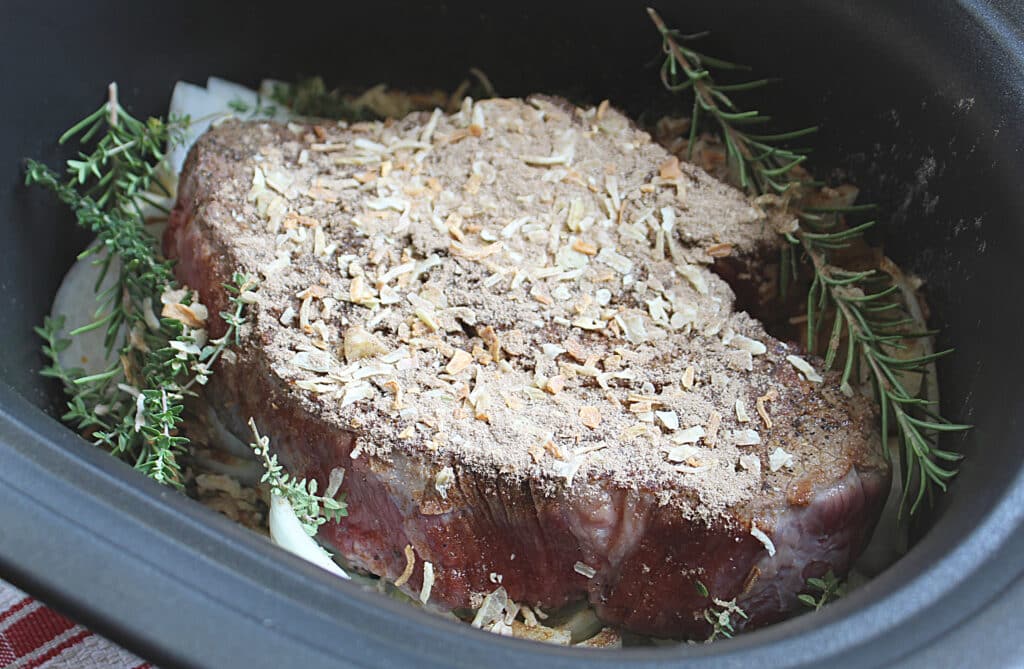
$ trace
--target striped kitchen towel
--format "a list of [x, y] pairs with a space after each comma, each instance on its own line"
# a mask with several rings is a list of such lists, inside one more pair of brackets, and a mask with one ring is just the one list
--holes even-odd
[[143, 669], [153, 666], [105, 639], [89, 631], [10, 585], [0, 580], [0, 667], [11, 669]]

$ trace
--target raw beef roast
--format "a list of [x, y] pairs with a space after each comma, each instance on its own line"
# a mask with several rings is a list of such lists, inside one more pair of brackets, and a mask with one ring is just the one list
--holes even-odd
[[356, 566], [404, 584], [406, 591], [444, 609], [474, 607], [500, 586], [514, 602], [547, 609], [587, 597], [605, 623], [656, 636], [704, 638], [710, 630], [704, 612], [733, 600], [750, 618], [733, 617], [736, 628], [771, 623], [795, 610], [807, 577], [846, 570], [867, 541], [890, 485], [870, 400], [841, 393], [834, 373], [824, 375], [735, 307], [732, 288], [707, 268], [714, 258], [750, 259], [777, 242], [772, 220], [739, 193], [675, 159], [606, 103], [588, 110], [540, 97], [466, 102], [458, 114], [424, 113], [380, 124], [226, 122], [200, 138], [187, 160], [165, 245], [181, 281], [196, 289], [212, 315], [227, 307], [224, 285], [236, 270], [258, 275], [261, 284], [239, 347], [213, 378], [207, 397], [238, 434], [252, 416], [290, 472], [326, 483], [332, 471], [342, 468], [350, 516], [320, 529], [320, 537]]

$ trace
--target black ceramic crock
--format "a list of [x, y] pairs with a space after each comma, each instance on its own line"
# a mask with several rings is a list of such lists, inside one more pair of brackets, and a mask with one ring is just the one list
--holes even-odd
[[942, 342], [959, 350], [941, 366], [944, 412], [977, 428], [947, 444], [966, 453], [960, 478], [915, 529], [917, 542], [907, 556], [872, 582], [827, 609], [722, 644], [590, 652], [529, 644], [477, 632], [349, 587], [186, 499], [144, 479], [74, 435], [52, 417], [59, 406], [56, 389], [36, 375], [41, 361], [32, 327], [41, 321], [62, 274], [88, 240], [48, 195], [21, 187], [23, 157], [38, 157], [56, 166], [64, 156], [53, 144], [60, 132], [100, 102], [108, 80], [119, 81], [122, 100], [137, 114], [164, 114], [172, 84], [180, 78], [202, 83], [211, 74], [253, 84], [261, 78], [321, 74], [334, 83], [452, 89], [473, 65], [486, 71], [503, 95], [550, 90], [593, 102], [606, 97], [636, 114], [678, 104], [659, 90], [653, 62], [660, 44], [640, 2], [373, 2], [367, 3], [55, 2], [15, 0], [4, 3], [0, 32], [0, 456], [0, 575], [162, 666], [253, 667], [429, 666], [686, 667], [1017, 666], [1024, 646], [1024, 474], [1022, 470], [1024, 241], [1024, 84], [1024, 7], [1018, 2], [851, 0], [655, 2], [669, 23], [687, 32], [710, 29], [707, 51], [753, 65], [757, 74], [783, 76], [784, 84], [749, 98], [791, 127], [820, 123], [812, 166], [821, 175], [840, 170], [880, 204], [881, 236], [890, 255], [923, 277]]

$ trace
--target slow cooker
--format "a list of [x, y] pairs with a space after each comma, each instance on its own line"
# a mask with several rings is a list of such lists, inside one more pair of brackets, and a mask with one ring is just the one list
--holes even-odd
[[965, 454], [959, 477], [912, 525], [913, 546], [904, 558], [866, 585], [821, 611], [720, 643], [597, 651], [546, 646], [481, 633], [345, 584], [191, 501], [136, 474], [59, 423], [59, 389], [37, 374], [43, 363], [32, 327], [41, 322], [63, 273], [89, 240], [47, 193], [23, 187], [23, 158], [34, 157], [56, 166], [68, 155], [54, 142], [61, 132], [101, 101], [108, 81], [118, 81], [122, 100], [136, 115], [164, 114], [173, 82], [219, 76], [246, 83], [316, 74], [335, 84], [452, 89], [472, 66], [484, 70], [503, 96], [549, 91], [591, 103], [606, 98], [635, 115], [674, 110], [685, 116], [689, 106], [661, 90], [657, 72], [660, 41], [641, 3], [558, 2], [470, 3], [456, 0], [358, 3], [7, 2], [0, 49], [5, 112], [0, 137], [0, 434], [0, 576], [164, 667], [516, 666], [593, 667], [1015, 666], [1022, 663], [1024, 606], [1024, 384], [1021, 346], [1024, 233], [1024, 4], [1012, 0], [709, 2], [657, 1], [666, 22], [686, 32], [710, 31], [704, 51], [753, 66], [756, 76], [782, 76], [781, 84], [746, 98], [789, 128], [820, 124], [810, 168], [823, 176], [852, 181], [879, 207], [877, 237], [891, 257], [923, 278], [940, 345], [958, 349], [939, 366], [944, 414], [976, 427], [944, 444]]

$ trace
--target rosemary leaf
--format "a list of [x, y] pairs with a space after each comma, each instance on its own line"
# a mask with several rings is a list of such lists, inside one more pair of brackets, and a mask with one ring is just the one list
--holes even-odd
[[742, 188], [754, 194], [777, 196], [798, 220], [799, 230], [786, 234], [782, 255], [783, 292], [798, 275], [797, 249], [814, 270], [806, 306], [808, 347], [812, 353], [822, 326], [831, 319], [831, 333], [825, 353], [826, 369], [835, 366], [846, 343], [840, 388], [850, 394], [857, 365], [867, 366], [881, 411], [881, 431], [884, 439], [893, 425], [900, 440], [905, 481], [901, 510], [909, 503], [913, 515], [930, 489], [946, 490], [946, 482], [957, 473], [958, 454], [938, 448], [939, 434], [965, 431], [971, 426], [953, 423], [938, 415], [922, 413], [920, 407], [929, 404], [926, 398], [912, 397], [901, 380], [907, 374], [926, 374], [934, 361], [949, 354], [950, 350], [911, 358], [893, 355], [904, 348], [906, 340], [931, 335], [906, 329], [917, 325], [899, 316], [904, 310], [895, 281], [886, 272], [846, 270], [833, 264], [840, 252], [863, 239], [863, 234], [874, 225], [874, 220], [845, 228], [839, 215], [862, 213], [875, 208], [872, 204], [841, 207], [804, 206], [803, 199], [817, 184], [799, 170], [809, 151], [786, 146], [786, 142], [815, 133], [816, 126], [787, 132], [756, 134], [743, 129], [770, 119], [758, 111], [743, 111], [727, 93], [761, 88], [772, 80], [760, 79], [741, 84], [718, 84], [711, 70], [738, 68], [684, 46], [679, 31], [669, 29], [654, 9], [647, 10], [661, 36], [664, 58], [659, 75], [667, 91], [692, 91], [693, 103], [688, 150], [690, 157], [704, 119], [710, 118], [722, 138], [733, 179]]

